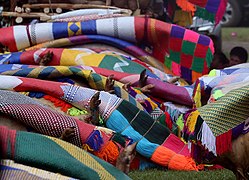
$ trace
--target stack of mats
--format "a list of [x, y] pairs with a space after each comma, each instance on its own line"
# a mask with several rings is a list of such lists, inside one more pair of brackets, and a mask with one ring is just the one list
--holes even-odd
[[199, 34], [176, 25], [166, 23], [153, 19], [134, 17], [123, 17], [119, 18], [115, 18], [95, 20], [83, 22], [65, 23], [39, 23], [26, 26], [17, 26], [0, 29], [1, 34], [5, 34], [8, 36], [0, 37], [0, 43], [8, 47], [10, 51], [18, 51], [37, 44], [57, 39], [84, 34], [91, 35], [104, 35], [117, 38], [134, 43], [141, 44], [152, 47], [153, 53], [152, 51], [153, 56], [173, 71], [174, 75], [179, 75], [189, 82], [193, 82], [203, 74], [208, 73], [214, 50], [213, 47], [213, 43], [209, 37]]
[[[165, 166], [171, 169], [186, 170], [197, 170], [196, 164], [189, 156], [187, 145], [170, 132], [167, 128], [158, 123], [154, 120], [146, 113], [127, 101], [121, 99], [114, 95], [101, 91], [100, 96], [101, 103], [99, 107], [100, 114], [107, 127], [130, 138], [138, 143], [136, 150], [143, 156], [162, 166]], [[2, 91], [1, 106], [1, 113], [17, 118], [25, 124], [30, 126], [40, 133], [52, 136], [59, 137], [64, 129], [72, 126], [76, 127], [76, 135], [71, 142], [80, 147], [87, 145], [88, 149], [92, 149], [96, 152], [104, 150], [105, 151], [107, 143], [111, 136], [104, 132], [99, 135], [99, 130], [94, 126], [72, 118], [53, 112], [47, 108], [43, 108], [36, 104], [28, 97], [14, 93], [8, 95], [12, 98], [4, 99], [9, 93]], [[41, 92], [66, 101], [78, 108], [81, 109], [88, 105], [90, 99], [97, 91], [90, 89], [63, 83], [8, 76], [0, 76], [2, 82], [0, 88], [3, 89], [18, 91], [34, 91]], [[115, 152], [110, 152], [107, 161], [109, 161]]]

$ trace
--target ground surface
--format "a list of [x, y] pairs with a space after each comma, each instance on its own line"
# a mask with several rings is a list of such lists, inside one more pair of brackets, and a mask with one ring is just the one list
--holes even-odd
[[129, 175], [132, 179], [137, 180], [233, 180], [236, 178], [235, 177], [231, 171], [225, 170], [214, 170], [210, 171], [194, 172], [173, 171], [166, 171], [153, 169], [151, 170], [130, 172]]
[[245, 28], [239, 27], [241, 28], [222, 28], [222, 48], [225, 54], [228, 55], [231, 49], [236, 46], [241, 46], [247, 49], [248, 53], [249, 51], [249, 27], [243, 27]]

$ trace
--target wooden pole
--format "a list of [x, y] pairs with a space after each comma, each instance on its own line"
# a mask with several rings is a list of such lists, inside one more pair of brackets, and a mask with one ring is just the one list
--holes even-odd
[[[29, 13], [23, 13], [9, 12], [3, 11], [2, 14], [2, 16], [5, 16], [10, 17], [8, 16], [15, 17], [30, 18], [41, 18], [39, 17], [44, 16], [48, 14], [42, 13], [31, 13], [33, 12]], [[49, 15], [52, 15], [51, 12]]]
[[50, 7], [54, 9], [58, 8], [65, 9], [80, 9], [91, 8], [95, 8], [112, 9], [120, 9], [120, 8], [112, 6], [101, 5], [85, 4], [74, 4], [58, 3], [54, 3], [52, 4], [23, 4], [23, 8], [28, 8], [35, 9], [46, 8]]

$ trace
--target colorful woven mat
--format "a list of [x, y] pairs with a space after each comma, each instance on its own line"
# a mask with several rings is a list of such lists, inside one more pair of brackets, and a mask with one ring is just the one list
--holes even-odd
[[[106, 123], [107, 127], [126, 136], [131, 137], [134, 141], [138, 141], [137, 151], [143, 156], [162, 166], [170, 167], [170, 169], [187, 170], [198, 170], [193, 160], [189, 156], [187, 145], [172, 134], [171, 135], [169, 130], [154, 120], [146, 113], [142, 111], [127, 101], [121, 99], [114, 95], [101, 91], [100, 96], [101, 103], [99, 107], [99, 111], [102, 118]], [[69, 123], [78, 123], [74, 126], [78, 129], [79, 135], [72, 139], [80, 139], [82, 144], [89, 142], [89, 146], [98, 150], [101, 145], [100, 138], [92, 144], [88, 137], [90, 133], [94, 130], [94, 126], [66, 117], [38, 107], [24, 104], [18, 105], [9, 105], [3, 102], [12, 100], [10, 99], [3, 100], [2, 105], [1, 112], [17, 117], [24, 122], [35, 128], [42, 133], [58, 137], [62, 133], [63, 127]], [[97, 92], [91, 89], [70, 85], [72, 84], [47, 81], [42, 80], [8, 76], [0, 76], [3, 80], [0, 86], [1, 89], [12, 89], [16, 91], [36, 91], [45, 93], [64, 100], [81, 109], [87, 106], [91, 97]], [[58, 116], [58, 118], [50, 119], [53, 116]], [[102, 136], [107, 136], [103, 131]], [[14, 99], [12, 103], [18, 103]], [[61, 124], [57, 127], [53, 127], [57, 124]], [[18, 109], [23, 109], [22, 111], [18, 111]], [[44, 117], [49, 114], [48, 118]], [[27, 113], [28, 109], [31, 112]], [[121, 129], [126, 131], [119, 130]]]
[[0, 171], [0, 177], [3, 179], [32, 179], [36, 180], [49, 179], [70, 180], [72, 180], [75, 179], [71, 177], [67, 177], [60, 174], [51, 172], [36, 168], [21, 164], [17, 163], [16, 163], [12, 160], [8, 160], [4, 159], [6, 160], [1, 160]]
[[[195, 142], [191, 149], [192, 156], [196, 159], [202, 160], [206, 158], [208, 159], [217, 155], [221, 155], [232, 149], [232, 140], [236, 139], [240, 135], [248, 132], [247, 127], [248, 112], [249, 98], [249, 85], [230, 91], [215, 102], [206, 105], [199, 108], [198, 109], [186, 114], [183, 120], [185, 123], [183, 130], [183, 136], [186, 141], [190, 141]], [[213, 154], [213, 156], [207, 156], [209, 155], [202, 150], [204, 149], [196, 146], [200, 145], [200, 144]]]
[[0, 37], [0, 43], [8, 47], [12, 51], [17, 51], [41, 43], [57, 39], [84, 34], [94, 34], [111, 36], [125, 40], [130, 42], [134, 42], [146, 46], [153, 46], [153, 56], [166, 65], [174, 74], [182, 77], [189, 82], [193, 82], [203, 74], [206, 74], [209, 70], [210, 64], [212, 60], [212, 55], [214, 51], [213, 44], [210, 38], [179, 26], [166, 23], [152, 19], [135, 17], [120, 17], [122, 18], [101, 19], [101, 20], [81, 22], [67, 23], [40, 23], [27, 26], [17, 26], [0, 29], [0, 32], [8, 35], [3, 38]]
[[17, 163], [26, 165], [30, 165], [33, 167], [42, 169], [78, 179], [129, 179], [129, 177], [111, 165], [98, 158], [75, 146], [59, 139], [26, 132], [10, 130], [9, 131], [6, 127], [0, 126], [1, 145], [3, 149], [2, 152], [2, 157], [13, 160]]

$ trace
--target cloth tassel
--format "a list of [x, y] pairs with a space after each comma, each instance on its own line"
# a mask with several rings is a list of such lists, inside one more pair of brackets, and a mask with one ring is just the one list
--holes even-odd
[[199, 137], [197, 134], [197, 140], [202, 142], [202, 146], [203, 145], [216, 156], [217, 155], [216, 150], [216, 139], [208, 125], [207, 125], [205, 121], [204, 121], [201, 128], [201, 134]]
[[89, 137], [87, 141], [86, 142], [86, 143], [89, 147], [95, 151], [99, 151], [101, 147], [102, 143], [103, 145], [103, 140], [101, 136], [101, 134], [99, 130], [94, 130], [90, 136]]
[[151, 158], [153, 160], [159, 162], [157, 163], [163, 166], [168, 166], [169, 169], [176, 170], [181, 170], [198, 171], [198, 169], [194, 160], [190, 157], [188, 157], [178, 154], [171, 150], [165, 147], [161, 146], [159, 146], [153, 154]]
[[65, 102], [65, 101], [55, 98], [54, 97], [49, 95], [45, 95], [43, 98], [50, 101], [54, 104], [55, 107], [61, 107], [61, 109], [63, 112], [67, 112], [68, 110], [69, 109], [73, 107], [72, 105]]
[[86, 110], [81, 110], [77, 108], [73, 107], [72, 107], [67, 110], [67, 114], [69, 114], [71, 116], [77, 116], [89, 114], [88, 113]]

